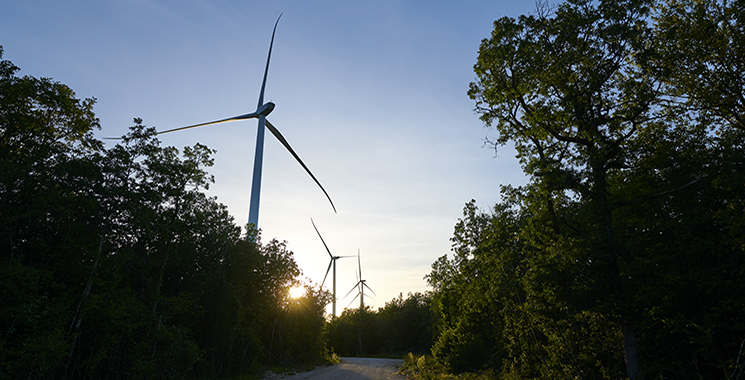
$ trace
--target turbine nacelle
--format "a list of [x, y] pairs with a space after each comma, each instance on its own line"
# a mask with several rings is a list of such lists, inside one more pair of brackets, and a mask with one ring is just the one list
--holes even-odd
[[[326, 196], [335, 213], [336, 209], [330, 197], [321, 184], [292, 148], [288, 142], [275, 126], [266, 118], [275, 108], [275, 104], [270, 101], [263, 104], [264, 94], [273, 44], [277, 27], [281, 14], [275, 23], [270, 42], [269, 50], [258, 100], [258, 106], [255, 112], [245, 114], [223, 119], [157, 132], [157, 135], [221, 123], [240, 120], [253, 119], [258, 119], [258, 124], [250, 201], [248, 223], [258, 226], [258, 216], [263, 158], [264, 136], [265, 130], [268, 130], [285, 148], [295, 159], [319, 187]], [[333, 257], [329, 250], [329, 255], [332, 256], [332, 263], [339, 257]]]
[[276, 105], [272, 102], [267, 102], [257, 109], [257, 111], [253, 114], [258, 115], [262, 115], [266, 117], [267, 116], [274, 110], [275, 106]]
[[337, 299], [336, 294], [336, 260], [342, 258], [354, 257], [352, 256], [335, 256], [331, 254], [330, 250], [326, 244], [323, 238], [315, 225], [312, 218], [311, 219], [312, 225], [317, 233], [331, 259], [323, 280], [321, 286], [321, 290], [329, 273], [333, 265], [333, 287], [332, 310], [332, 316], [336, 318], [336, 303]]
[[360, 310], [364, 309], [364, 288], [366, 288], [370, 291], [377, 296], [373, 290], [366, 284], [366, 280], [362, 278], [361, 271], [361, 264], [359, 250], [358, 251], [358, 256], [359, 275], [357, 278], [357, 282], [354, 286], [347, 294], [344, 298], [348, 297], [356, 288], [358, 291], [357, 295], [351, 300], [349, 305], [351, 305], [357, 297], [360, 297]]

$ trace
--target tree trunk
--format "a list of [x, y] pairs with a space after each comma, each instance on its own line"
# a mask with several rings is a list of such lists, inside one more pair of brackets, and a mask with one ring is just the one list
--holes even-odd
[[624, 322], [621, 326], [624, 344], [624, 354], [626, 365], [627, 375], [630, 380], [643, 380], [643, 374], [641, 370], [639, 355], [634, 328], [631, 324]]

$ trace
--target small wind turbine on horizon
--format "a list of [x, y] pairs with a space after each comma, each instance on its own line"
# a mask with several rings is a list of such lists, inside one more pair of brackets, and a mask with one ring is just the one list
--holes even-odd
[[364, 310], [364, 288], [367, 287], [373, 294], [377, 296], [373, 290], [366, 284], [366, 280], [362, 276], [361, 271], [361, 267], [360, 254], [358, 249], [358, 256], [357, 254], [358, 259], [359, 275], [357, 284], [347, 293], [344, 298], [348, 297], [357, 287], [358, 291], [356, 296], [351, 300], [349, 305], [351, 305], [358, 296], [360, 297], [360, 310]]
[[268, 72], [274, 38], [277, 26], [282, 14], [280, 14], [275, 24], [271, 39], [267, 61], [259, 96], [257, 108], [254, 112], [219, 120], [177, 128], [156, 133], [157, 135], [231, 121], [250, 119], [258, 119], [258, 126], [250, 201], [248, 222], [258, 229], [258, 219], [262, 169], [265, 126], [289, 152], [305, 170], [320, 188], [326, 196], [335, 212], [336, 209], [329, 195], [320, 183], [292, 148], [284, 137], [269, 121], [266, 117], [273, 111], [276, 105], [272, 102], [263, 103]]
[[355, 256], [333, 256], [317, 228], [314, 223], [312, 217], [311, 219], [312, 225], [317, 233], [330, 257], [330, 262], [321, 285], [321, 290], [323, 286], [330, 270], [333, 265], [333, 287], [332, 310], [332, 316], [336, 318], [336, 299], [337, 301], [336, 292], [336, 260], [343, 258], [347, 258]]

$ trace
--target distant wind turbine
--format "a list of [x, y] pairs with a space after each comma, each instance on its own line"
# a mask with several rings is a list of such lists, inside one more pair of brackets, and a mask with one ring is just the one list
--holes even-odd
[[328, 275], [330, 269], [333, 265], [333, 288], [332, 311], [332, 316], [335, 317], [336, 315], [336, 260], [342, 258], [347, 258], [355, 256], [333, 256], [330, 251], [324, 240], [315, 225], [312, 218], [311, 219], [312, 225], [317, 233], [330, 257], [330, 262], [321, 285], [321, 289], [322, 288]]
[[305, 170], [321, 189], [328, 199], [335, 213], [336, 210], [331, 198], [321, 184], [292, 148], [287, 141], [282, 135], [267, 119], [267, 115], [271, 113], [276, 105], [272, 102], [263, 103], [264, 99], [264, 94], [268, 72], [272, 48], [277, 25], [282, 15], [281, 13], [275, 24], [271, 39], [267, 61], [260, 92], [257, 108], [254, 112], [219, 120], [177, 128], [156, 133], [156, 135], [225, 122], [248, 119], [258, 119], [258, 126], [250, 202], [248, 222], [253, 224], [258, 228], [258, 218], [264, 144], [265, 126], [290, 153]]
[[344, 298], [348, 296], [356, 289], [358, 289], [358, 294], [351, 300], [349, 306], [359, 295], [360, 299], [360, 310], [364, 310], [364, 288], [367, 287], [373, 294], [377, 296], [373, 290], [366, 284], [366, 280], [362, 276], [361, 271], [361, 267], [360, 254], [358, 249], [358, 256], [359, 275], [357, 284], [347, 293]]

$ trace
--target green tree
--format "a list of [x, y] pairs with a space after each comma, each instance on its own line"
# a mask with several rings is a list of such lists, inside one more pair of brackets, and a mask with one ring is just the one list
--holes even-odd
[[[745, 338], [745, 326], [737, 321], [743, 320], [743, 303], [738, 295], [743, 292], [741, 275], [745, 269], [745, 258], [739, 236], [734, 234], [730, 212], [734, 199], [742, 199], [744, 188], [721, 187], [720, 178], [730, 178], [745, 161], [741, 144], [745, 135], [735, 128], [719, 135], [711, 134], [704, 125], [694, 129], [649, 131], [639, 150], [644, 152], [634, 163], [634, 170], [622, 174], [612, 182], [633, 183], [638, 185], [618, 187], [626, 199], [633, 199], [641, 191], [664, 194], [655, 198], [640, 199], [617, 210], [618, 227], [634, 257], [634, 269], [626, 272], [635, 278], [636, 287], [634, 303], [641, 320], [642, 337], [647, 347], [642, 351], [648, 372], [668, 378], [709, 378], [734, 377], [742, 368], [740, 347]], [[676, 191], [668, 191], [691, 176], [690, 172], [697, 176], [695, 184]]]
[[[521, 16], [518, 21], [507, 17], [496, 21], [491, 38], [483, 41], [475, 69], [478, 78], [469, 91], [484, 122], [499, 132], [497, 145], [513, 141], [525, 171], [530, 177], [554, 234], [576, 236], [562, 240], [573, 253], [575, 260], [587, 263], [581, 274], [584, 282], [593, 285], [584, 294], [573, 292], [565, 295], [569, 308], [581, 308], [612, 316], [622, 332], [627, 374], [631, 379], [642, 379], [640, 360], [636, 337], [636, 317], [632, 311], [629, 289], [622, 271], [629, 254], [613, 226], [614, 200], [607, 180], [611, 173], [626, 168], [628, 159], [635, 154], [628, 146], [652, 117], [651, 112], [657, 98], [653, 79], [634, 64], [634, 56], [644, 53], [642, 43], [650, 35], [645, 19], [648, 15], [649, 1], [605, 1], [595, 2], [576, 0], [561, 4], [551, 16], [546, 8], [540, 9], [538, 16]], [[558, 214], [571, 215], [572, 222], [584, 226], [579, 235], [562, 221]], [[558, 211], [559, 201], [574, 210]]]
[[[554, 11], [540, 6], [537, 15], [496, 20], [491, 38], [483, 40], [475, 70], [478, 78], [469, 91], [485, 124], [499, 132], [494, 147], [513, 142], [530, 183], [521, 189], [508, 189], [492, 217], [468, 211], [456, 230], [455, 259], [438, 259], [431, 274], [443, 326], [454, 326], [441, 331], [440, 347], [466, 347], [476, 341], [461, 332], [466, 321], [477, 321], [465, 312], [463, 294], [483, 300], [491, 291], [500, 311], [503, 338], [490, 344], [504, 347], [510, 355], [502, 371], [527, 377], [616, 377], [620, 356], [625, 362], [625, 376], [642, 379], [644, 372], [653, 377], [736, 377], [742, 369], [739, 347], [742, 342], [741, 303], [735, 300], [742, 291], [737, 277], [743, 273], [742, 185], [743, 137], [737, 120], [743, 91], [736, 67], [742, 38], [738, 38], [740, 3], [692, 2], [671, 1], [658, 5], [651, 24], [650, 1], [594, 2], [576, 0], [559, 5]], [[499, 230], [511, 225], [504, 217], [507, 204], [519, 214], [518, 247], [493, 238]], [[493, 288], [469, 293], [484, 273], [490, 273]], [[502, 265], [516, 273], [511, 281], [502, 281], [494, 274]], [[696, 70], [679, 70], [678, 63]], [[690, 298], [707, 300], [692, 305]], [[474, 322], [483, 331], [486, 322]], [[449, 346], [446, 331], [452, 332]]]
[[423, 354], [428, 353], [432, 345], [434, 316], [431, 309], [431, 294], [417, 292], [408, 294], [405, 299], [401, 293], [398, 298], [386, 303], [384, 307], [379, 309], [377, 313], [379, 338], [382, 352], [390, 354], [398, 353], [403, 355], [410, 352]]
[[[729, 128], [745, 129], [745, 50], [745, 31], [742, 26], [745, 21], [745, 5], [742, 1], [716, 0], [701, 1], [679, 0], [659, 1], [653, 16], [655, 29], [652, 44], [655, 53], [647, 56], [642, 61], [645, 67], [656, 75], [664, 85], [663, 89], [669, 100], [668, 108], [677, 115], [686, 115], [702, 125], [708, 125], [725, 139], [730, 139], [738, 133], [725, 130]], [[745, 211], [745, 201], [731, 197], [729, 209], [725, 212], [734, 236], [745, 236], [745, 220], [740, 217]], [[735, 192], [745, 181], [745, 174], [740, 170], [732, 170], [716, 179], [717, 185]], [[745, 243], [745, 239], [740, 239], [740, 243]]]
[[120, 143], [107, 150], [91, 133], [99, 124], [92, 111], [93, 99], [79, 101], [68, 87], [48, 79], [16, 76], [19, 69], [8, 61], [0, 60], [0, 246], [3, 259], [0, 271], [0, 378], [126, 378], [165, 379], [250, 373], [269, 363], [299, 363], [319, 359], [324, 352], [320, 333], [327, 294], [312, 293], [293, 304], [288, 301], [287, 292], [301, 274], [291, 251], [275, 239], [262, 245], [257, 231], [251, 229], [243, 236], [225, 207], [203, 193], [213, 180], [206, 170], [212, 163], [212, 150], [200, 144], [182, 149], [160, 146], [153, 128], [145, 127], [139, 119]]
[[278, 340], [277, 349], [279, 362], [286, 365], [290, 364], [315, 363], [323, 360], [322, 356], [325, 352], [325, 343], [323, 332], [325, 326], [324, 309], [331, 301], [331, 296], [329, 292], [315, 289], [306, 284], [304, 296], [294, 299], [290, 298], [286, 302], [281, 316], [276, 326]]
[[363, 309], [345, 309], [340, 316], [331, 320], [327, 327], [326, 334], [327, 344], [330, 350], [344, 356], [360, 356], [371, 355], [381, 353], [381, 343], [379, 339], [378, 328], [379, 321], [376, 311], [371, 310], [368, 305]]
[[745, 98], [743, 94], [745, 86], [745, 31], [742, 26], [745, 21], [745, 5], [742, 1], [716, 0], [697, 1], [689, 0], [663, 0], [656, 3], [654, 15], [654, 37], [651, 41], [655, 51], [644, 60], [665, 83], [667, 92], [674, 104], [691, 109], [702, 116], [719, 118], [732, 128], [745, 129]]
[[[506, 251], [514, 240], [514, 231], [507, 221], [513, 216], [507, 210], [501, 215], [505, 224], [497, 222], [487, 215], [479, 212], [475, 205], [475, 201], [470, 201], [464, 209], [464, 218], [457, 222], [452, 240], [454, 256], [452, 260], [448, 260], [447, 256], [440, 257], [433, 265], [433, 270], [427, 277], [428, 283], [434, 288], [433, 297], [433, 307], [439, 318], [436, 329], [438, 337], [432, 349], [433, 355], [451, 371], [460, 372], [490, 368], [500, 368], [506, 353], [506, 343], [503, 338], [504, 319], [500, 317], [505, 307], [502, 290], [498, 283], [504, 280], [502, 271], [498, 270], [503, 263], [498, 256], [506, 252], [499, 249], [490, 249], [501, 243]], [[495, 228], [504, 228], [501, 232]]]
[[0, 324], [3, 336], [0, 346], [0, 373], [19, 378], [41, 378], [57, 368], [73, 344], [70, 337], [72, 318], [68, 311], [76, 306], [80, 292], [75, 285], [86, 282], [87, 270], [78, 264], [88, 262], [99, 253], [100, 221], [95, 212], [94, 188], [80, 188], [80, 184], [89, 184], [89, 178], [96, 175], [95, 162], [90, 158], [103, 147], [91, 134], [99, 126], [92, 110], [94, 99], [78, 100], [70, 88], [49, 79], [15, 75], [20, 70], [8, 60], [1, 60], [3, 51], [0, 47], [0, 238], [4, 260], [0, 270]]

